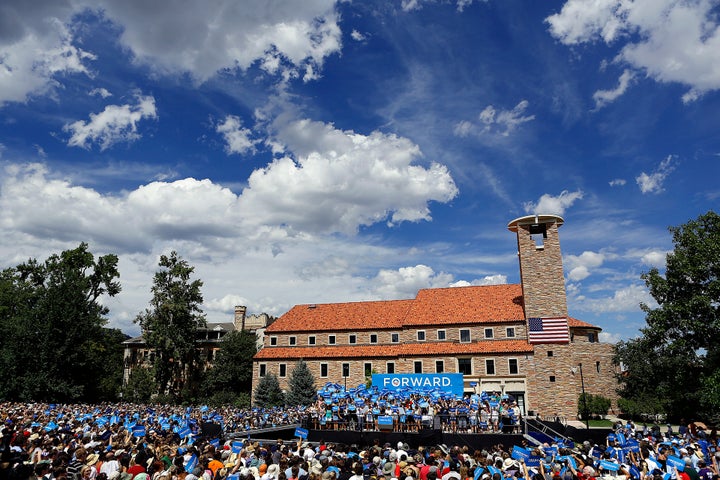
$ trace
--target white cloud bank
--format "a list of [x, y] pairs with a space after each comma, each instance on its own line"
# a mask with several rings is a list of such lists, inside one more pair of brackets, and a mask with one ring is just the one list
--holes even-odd
[[256, 63], [269, 74], [308, 81], [318, 77], [326, 58], [341, 51], [341, 34], [334, 0], [280, 1], [250, 0], [242, 2], [223, 0], [213, 3], [213, 8], [193, 0], [178, 0], [170, 7], [164, 2], [97, 0], [70, 0], [63, 2], [36, 2], [20, 0], [3, 1], [0, 25], [0, 104], [25, 101], [31, 96], [51, 92], [57, 87], [60, 74], [92, 74], [87, 63], [97, 57], [74, 44], [72, 17], [80, 13], [102, 15], [121, 28], [120, 44], [131, 52], [136, 62], [145, 64], [158, 73], [188, 73], [198, 82], [205, 81], [222, 71], [245, 70]]
[[[567, 46], [601, 41], [609, 45], [621, 45], [615, 61], [628, 66], [659, 82], [684, 84], [691, 89], [682, 97], [685, 102], [693, 101], [706, 92], [720, 88], [720, 33], [715, 2], [707, 0], [637, 0], [633, 1], [617, 0], [567, 0], [559, 13], [550, 16], [546, 19], [551, 34]], [[604, 98], [605, 102], [613, 100], [622, 88], [622, 77], [619, 89]]]

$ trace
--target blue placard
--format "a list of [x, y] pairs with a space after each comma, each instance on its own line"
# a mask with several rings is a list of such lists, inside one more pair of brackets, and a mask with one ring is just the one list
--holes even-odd
[[393, 424], [393, 417], [388, 415], [381, 415], [377, 417], [377, 421], [378, 425], [388, 425], [392, 426]]
[[307, 439], [308, 433], [309, 433], [307, 429], [301, 428], [299, 427], [295, 429], [295, 433], [294, 436], [303, 439]]
[[143, 425], [136, 425], [132, 427], [132, 432], [133, 436], [138, 437], [142, 437], [146, 435], [146, 427]]
[[599, 463], [600, 468], [610, 471], [618, 471], [619, 469], [619, 464], [609, 461], [605, 460], [601, 460]]
[[539, 467], [540, 465], [541, 457], [539, 456], [534, 455], [530, 455], [525, 462], [528, 467]]
[[683, 459], [676, 456], [670, 455], [667, 456], [667, 460], [666, 462], [668, 466], [677, 468], [678, 471], [683, 471], [685, 467], [685, 463]]
[[447, 393], [451, 393], [462, 397], [464, 390], [463, 374], [457, 373], [443, 373], [441, 374], [372, 374], [372, 383], [373, 387], [395, 391], [405, 389], [416, 392], [437, 389]]
[[624, 446], [626, 443], [626, 439], [625, 435], [621, 433], [617, 433], [616, 436], [616, 441], [622, 446]]
[[529, 459], [530, 455], [529, 451], [526, 449], [517, 445], [512, 448], [511, 456], [513, 459], [526, 461]]

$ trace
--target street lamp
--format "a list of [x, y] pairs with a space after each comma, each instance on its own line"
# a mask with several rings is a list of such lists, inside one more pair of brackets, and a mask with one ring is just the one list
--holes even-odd
[[583, 403], [583, 414], [585, 421], [586, 425], [586, 429], [589, 430], [589, 423], [587, 403], [587, 397], [585, 392], [583, 372], [582, 369], [582, 363], [579, 363], [579, 370], [580, 374], [581, 384]]

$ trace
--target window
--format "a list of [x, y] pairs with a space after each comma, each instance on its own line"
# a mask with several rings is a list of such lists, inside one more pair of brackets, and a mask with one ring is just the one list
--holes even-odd
[[485, 328], [484, 330], [484, 334], [485, 338], [490, 339], [494, 338], [494, 333], [492, 328]]
[[262, 377], [266, 376], [266, 371], [267, 369], [266, 364], [259, 364], [259, 376]]
[[436, 360], [435, 363], [435, 369], [436, 373], [444, 373], [444, 361], [442, 360]]
[[327, 377], [328, 375], [328, 364], [326, 363], [321, 363], [320, 366], [320, 376], [323, 377]]
[[369, 338], [369, 342], [372, 344], [377, 344], [378, 342], [378, 338], [377, 334], [370, 334]]
[[547, 237], [547, 228], [546, 224], [534, 224], [529, 226], [529, 231], [531, 238], [535, 243], [536, 249], [541, 250], [544, 248], [544, 241]]
[[519, 372], [518, 364], [518, 360], [513, 358], [509, 359], [508, 360], [508, 368], [509, 374], [514, 375], [518, 374]]
[[471, 336], [470, 329], [460, 329], [459, 335], [460, 337], [460, 342], [463, 343], [469, 343], [471, 340]]
[[414, 364], [414, 372], [415, 374], [419, 374], [423, 373], [422, 362], [423, 361], [415, 361]]
[[437, 340], [446, 340], [446, 330], [437, 330]]
[[391, 343], [399, 343], [399, 333], [391, 333]]
[[595, 333], [594, 332], [590, 332], [587, 336], [588, 338], [588, 342], [592, 343], [596, 343], [597, 342]]
[[548, 350], [550, 351], [547, 351], [547, 357], [553, 357], [554, 354], [552, 350]]
[[297, 342], [297, 337], [295, 336], [290, 336], [288, 340], [289, 345], [291, 346], [295, 346]]
[[596, 361], [596, 369], [597, 373], [600, 373], [600, 362], [598, 361]]
[[387, 362], [386, 367], [386, 373], [389, 374], [394, 374], [395, 372], [395, 366], [394, 362]]
[[328, 344], [331, 345], [335, 345], [336, 343], [336, 336], [334, 335], [328, 335]]
[[465, 375], [471, 375], [472, 373], [472, 366], [471, 359], [469, 358], [460, 358], [462, 359], [458, 359], [458, 373], [461, 373]]
[[308, 337], [308, 345], [316, 345], [316, 337], [313, 335], [309, 336]]
[[350, 375], [350, 364], [348, 363], [343, 363], [342, 366], [342, 376], [345, 377], [349, 377]]
[[271, 336], [270, 339], [270, 346], [277, 346], [278, 342], [278, 338], [275, 336]]
[[364, 364], [364, 375], [367, 377], [372, 375], [372, 363], [368, 362], [367, 362], [365, 363]]
[[348, 337], [348, 343], [351, 344], [356, 344], [357, 342], [357, 336], [354, 334], [350, 334]]
[[495, 373], [495, 364], [494, 359], [487, 359], [485, 360], [486, 374], [489, 375], [494, 375]]
[[507, 327], [506, 330], [506, 337], [509, 338], [515, 338], [515, 327]]
[[553, 376], [549, 376], [549, 382], [551, 383], [555, 383], [556, 379], [554, 375]]
[[420, 341], [425, 341], [426, 338], [425, 335], [426, 332], [422, 330], [418, 331], [417, 332], [417, 340]]
[[277, 376], [281, 377], [281, 378], [286, 376], [287, 367], [286, 364], [282, 363], [280, 364], [279, 365], [279, 375]]

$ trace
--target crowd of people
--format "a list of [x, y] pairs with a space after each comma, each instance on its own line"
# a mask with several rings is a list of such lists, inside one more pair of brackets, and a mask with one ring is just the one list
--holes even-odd
[[[27, 405], [0, 403], [1, 435], [0, 480], [517, 480], [588, 480], [601, 477], [611, 480], [719, 480], [718, 467], [720, 453], [715, 432], [708, 432], [693, 422], [675, 432], [670, 429], [638, 428], [631, 422], [619, 423], [603, 444], [577, 443], [558, 438], [541, 445], [530, 445], [524, 440], [515, 445], [497, 445], [473, 452], [466, 446], [429, 445], [412, 447], [402, 441], [397, 444], [348, 445], [286, 441], [259, 442], [248, 435], [242, 440], [200, 437], [195, 427], [198, 423], [223, 420], [227, 426], [233, 417], [245, 417], [235, 409], [180, 408], [121, 405]], [[277, 410], [266, 418], [281, 421], [306, 412], [297, 408], [295, 413]], [[244, 428], [246, 420], [237, 422]]]
[[469, 395], [457, 395], [437, 389], [429, 389], [421, 391], [406, 390], [386, 390], [375, 387], [367, 388], [346, 389], [341, 385], [328, 383], [318, 393], [318, 401], [306, 411], [314, 429], [346, 430], [379, 430], [383, 421], [387, 422], [384, 426], [395, 431], [408, 432], [416, 431], [424, 427], [440, 427], [444, 432], [459, 433], [501, 432], [506, 427], [519, 427], [521, 412], [515, 398], [511, 395], [494, 392], [485, 392]]

